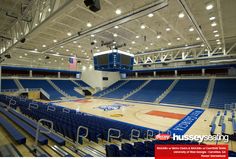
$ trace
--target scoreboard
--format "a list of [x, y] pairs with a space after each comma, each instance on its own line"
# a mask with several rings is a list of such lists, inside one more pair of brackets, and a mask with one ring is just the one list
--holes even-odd
[[132, 70], [133, 68], [134, 59], [134, 55], [126, 52], [114, 49], [112, 50], [105, 51], [103, 52], [95, 53], [94, 56], [94, 64], [95, 70], [108, 71], [113, 71], [111, 72], [120, 71]]

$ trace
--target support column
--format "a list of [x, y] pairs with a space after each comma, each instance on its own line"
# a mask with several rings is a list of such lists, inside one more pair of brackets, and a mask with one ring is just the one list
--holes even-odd
[[32, 70], [30, 70], [29, 73], [29, 77], [33, 77], [32, 72]]
[[135, 72], [135, 77], [138, 78], [138, 72]]
[[61, 78], [61, 72], [58, 72], [58, 78]]
[[202, 69], [202, 76], [205, 76], [205, 69]]
[[153, 74], [154, 77], [156, 77], [156, 71], [154, 71]]
[[178, 76], [178, 72], [179, 71], [175, 70], [175, 76]]

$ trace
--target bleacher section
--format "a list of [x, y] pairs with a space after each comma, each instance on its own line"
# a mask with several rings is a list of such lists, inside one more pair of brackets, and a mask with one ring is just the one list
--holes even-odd
[[59, 100], [64, 96], [60, 93], [45, 80], [31, 80], [26, 79], [22, 80], [19, 80], [19, 81], [24, 88], [41, 88], [45, 91], [50, 95], [50, 99], [53, 100]]
[[73, 80], [80, 85], [82, 87], [92, 87], [88, 85], [88, 84], [81, 80]]
[[26, 137], [21, 134], [14, 126], [5, 119], [4, 118], [0, 116], [0, 126], [1, 126], [6, 130], [13, 140], [19, 144], [23, 144], [26, 143]]
[[130, 81], [120, 87], [114, 91], [112, 91], [112, 92], [105, 95], [102, 97], [108, 98], [112, 98], [121, 99], [126, 95], [132, 91], [136, 89], [141, 86], [145, 81], [146, 83], [146, 80], [130, 80]]
[[68, 95], [73, 96], [80, 98], [84, 97], [73, 89], [76, 87], [79, 87], [71, 81], [69, 80], [51, 80], [53, 83], [63, 91], [68, 94]]
[[184, 105], [191, 106], [201, 106], [202, 103], [206, 93], [208, 86], [209, 80], [180, 80], [173, 89], [161, 102], [161, 103], [174, 104]]
[[[33, 128], [22, 121], [20, 120], [16, 117], [7, 111], [5, 110], [1, 107], [0, 108], [0, 112], [10, 119], [13, 122], [20, 127], [31, 136], [34, 138], [36, 137], [36, 132]], [[38, 142], [42, 144], [43, 144], [43, 145], [48, 143], [48, 139], [43, 135], [39, 135]]]
[[99, 96], [104, 95], [102, 94], [110, 90], [114, 89], [126, 81], [124, 80], [120, 80], [116, 82], [105, 89], [94, 94], [94, 96]]
[[148, 102], [153, 102], [170, 86], [173, 81], [174, 80], [151, 80], [147, 85], [137, 92], [131, 96], [126, 99], [128, 100], [132, 100]]
[[1, 88], [2, 90], [7, 89], [16, 89], [17, 91], [18, 88], [16, 84], [13, 79], [2, 79], [1, 82]]
[[[32, 110], [29, 109], [29, 104], [33, 101], [29, 100], [23, 101], [16, 97], [12, 97], [16, 102], [22, 113], [36, 120], [45, 119], [53, 121], [54, 125], [54, 130], [62, 134], [67, 137], [71, 138], [74, 142], [76, 140], [77, 128], [80, 126], [84, 126], [88, 128], [88, 134], [87, 138], [91, 141], [98, 142], [98, 138], [105, 140], [107, 140], [108, 134], [108, 130], [111, 128], [118, 129], [121, 131], [121, 135], [120, 139], [125, 139], [130, 140], [132, 128], [140, 131], [140, 138], [146, 137], [147, 130], [152, 130], [156, 134], [160, 131], [139, 126], [118, 121], [97, 116], [90, 114], [79, 112], [75, 110], [70, 109], [58, 106], [54, 106], [50, 104], [48, 105], [44, 103], [38, 102], [33, 103], [38, 104], [38, 108], [31, 108]], [[35, 132], [33, 128], [25, 123], [24, 123], [11, 113], [3, 110], [1, 107], [0, 111], [12, 120], [30, 134], [35, 136]], [[42, 135], [40, 142], [45, 143], [46, 138]], [[56, 108], [54, 111], [48, 110], [48, 106]], [[64, 112], [64, 109], [66, 109], [67, 113]], [[114, 131], [113, 135], [117, 134]], [[82, 143], [82, 140], [79, 141]]]
[[236, 103], [236, 79], [217, 79], [215, 82], [215, 84], [212, 97], [211, 99], [210, 106], [208, 107], [213, 108], [224, 109], [224, 105], [227, 104]]

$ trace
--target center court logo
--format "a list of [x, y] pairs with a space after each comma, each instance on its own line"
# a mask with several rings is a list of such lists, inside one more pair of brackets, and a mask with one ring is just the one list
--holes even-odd
[[229, 142], [229, 136], [227, 135], [179, 135], [173, 134], [172, 138], [171, 135], [167, 134], [159, 134], [155, 136], [155, 139], [163, 141], [173, 139], [171, 140], [178, 141], [196, 141], [200, 142], [209, 141], [222, 141], [226, 143]]

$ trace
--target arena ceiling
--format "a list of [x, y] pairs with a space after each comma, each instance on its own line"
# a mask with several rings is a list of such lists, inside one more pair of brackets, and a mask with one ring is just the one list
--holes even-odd
[[[92, 61], [93, 53], [108, 50], [109, 48], [101, 43], [111, 43], [110, 48], [122, 46], [121, 50], [136, 54], [136, 61], [140, 59], [147, 62], [147, 58], [154, 58], [153, 62], [159, 57], [163, 63], [169, 57], [173, 60], [178, 57], [188, 57], [195, 58], [202, 53], [210, 55], [216, 53], [219, 55], [235, 54], [236, 32], [236, 12], [235, 8], [236, 4], [236, 0], [171, 0], [167, 1], [168, 5], [158, 10], [138, 17], [127, 22], [116, 25], [109, 24], [110, 27], [94, 34], [91, 30], [99, 25], [111, 22], [116, 18], [125, 18], [125, 15], [131, 14], [139, 9], [157, 2], [156, 0], [100, 0], [101, 6], [101, 10], [97, 12], [92, 12], [87, 8], [82, 0], [0, 0], [0, 21], [1, 19], [0, 28], [0, 45], [2, 54], [10, 53], [12, 58], [2, 62], [3, 65], [20, 65], [36, 67], [63, 68], [68, 68], [68, 57], [72, 56], [76, 56], [81, 63], [78, 67], [80, 69], [82, 65], [91, 65]], [[17, 38], [14, 38], [14, 34], [11, 30], [18, 21], [23, 21], [26, 23], [31, 23], [31, 29], [22, 30], [18, 30]], [[89, 31], [82, 38], [77, 34]], [[35, 16], [42, 19], [34, 22]], [[25, 38], [25, 43], [20, 42], [21, 38]], [[37, 9], [39, 14], [33, 14]], [[187, 11], [191, 12], [191, 18], [189, 15]], [[49, 55], [50, 59], [44, 59]], [[167, 57], [163, 62], [163, 57]], [[184, 1], [184, 5], [180, 4]]]

